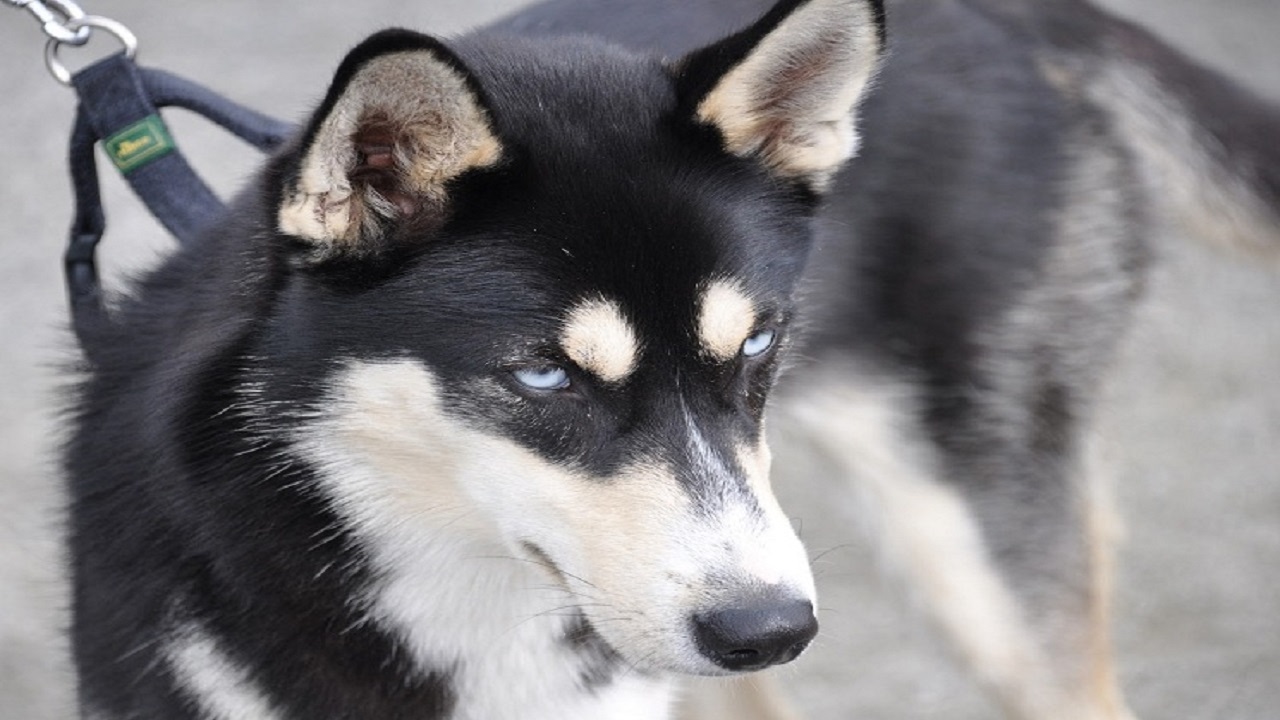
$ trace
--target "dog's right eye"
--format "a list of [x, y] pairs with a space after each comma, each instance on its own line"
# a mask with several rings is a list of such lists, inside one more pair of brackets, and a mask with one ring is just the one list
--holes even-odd
[[516, 369], [512, 373], [516, 380], [526, 387], [534, 390], [545, 391], [563, 390], [569, 387], [570, 383], [567, 371], [562, 367], [555, 365], [543, 365]]
[[742, 355], [748, 358], [752, 358], [757, 357], [763, 354], [773, 346], [777, 332], [771, 329], [766, 329], [758, 332], [745, 340], [742, 346]]

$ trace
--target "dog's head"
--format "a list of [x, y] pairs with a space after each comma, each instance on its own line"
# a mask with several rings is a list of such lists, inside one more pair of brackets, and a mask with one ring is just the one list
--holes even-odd
[[321, 369], [326, 394], [298, 441], [319, 466], [335, 508], [404, 567], [457, 541], [527, 561], [570, 593], [592, 627], [634, 667], [705, 674], [757, 668], [795, 658], [816, 632], [814, 587], [803, 548], [771, 492], [762, 418], [766, 399], [792, 335], [793, 295], [811, 240], [810, 217], [831, 177], [856, 148], [855, 106], [873, 73], [883, 42], [878, 3], [871, 0], [786, 0], [751, 28], [674, 62], [662, 62], [586, 41], [466, 40], [450, 45], [404, 30], [377, 34], [351, 53], [294, 152], [276, 166], [278, 242], [293, 267], [275, 312], [290, 318], [273, 352], [299, 358], [343, 358]]

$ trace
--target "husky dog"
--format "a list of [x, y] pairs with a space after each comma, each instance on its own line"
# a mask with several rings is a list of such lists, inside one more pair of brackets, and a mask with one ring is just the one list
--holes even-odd
[[[847, 471], [831, 488], [862, 488], [893, 555], [940, 627], [1013, 718], [1095, 720], [1127, 717], [1110, 664], [1107, 634], [1107, 526], [1084, 440], [1096, 387], [1141, 287], [1151, 214], [1177, 208], [1224, 242], [1260, 248], [1280, 235], [1280, 115], [1132, 27], [1075, 0], [920, 0], [883, 7], [878, 0], [552, 0], [479, 33], [447, 42], [399, 29], [374, 35], [346, 56], [319, 110], [212, 231], [143, 280], [88, 339], [74, 435], [67, 446], [75, 588], [74, 640], [82, 711], [87, 718], [667, 719], [679, 674], [740, 674], [793, 660], [817, 633], [814, 586], [803, 547], [770, 491], [763, 420], [770, 389], [805, 326], [806, 358], [775, 402]], [[784, 718], [775, 698], [740, 696], [736, 717]]]

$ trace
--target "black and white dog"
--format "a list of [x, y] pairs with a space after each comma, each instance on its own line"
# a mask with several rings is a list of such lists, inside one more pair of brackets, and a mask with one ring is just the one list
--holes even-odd
[[[1231, 244], [1263, 248], [1280, 237], [1280, 114], [1128, 25], [1078, 0], [951, 0], [883, 5], [867, 0], [551, 0], [477, 34], [446, 42], [403, 30], [377, 34], [348, 54], [315, 116], [214, 230], [139, 283], [90, 341], [68, 456], [75, 591], [74, 640], [83, 715], [97, 719], [652, 719], [671, 717], [678, 675], [742, 673], [793, 660], [816, 634], [814, 587], [805, 551], [770, 490], [765, 403], [803, 323], [806, 355], [774, 402], [847, 472], [831, 485], [864, 493], [892, 554], [944, 632], [1013, 718], [1080, 720], [1127, 718], [1111, 667], [1107, 635], [1107, 518], [1084, 440], [1096, 389], [1142, 284], [1151, 215], [1173, 208]], [[777, 702], [753, 685], [732, 718], [784, 718]], [[757, 22], [720, 40], [721, 27]]]

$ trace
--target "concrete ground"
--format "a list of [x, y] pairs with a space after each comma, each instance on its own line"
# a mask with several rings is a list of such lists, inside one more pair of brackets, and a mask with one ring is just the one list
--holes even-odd
[[[1120, 559], [1117, 633], [1123, 680], [1141, 718], [1272, 720], [1280, 716], [1280, 328], [1280, 272], [1211, 252], [1171, 234], [1138, 327], [1128, 342], [1100, 429], [1109, 446], [1129, 535]], [[71, 210], [63, 160], [73, 98], [44, 73], [36, 23], [0, 5], [0, 338], [0, 472], [0, 720], [54, 720], [70, 717], [64, 640], [65, 610], [55, 446], [58, 435], [58, 365], [70, 356], [58, 256]], [[819, 566], [824, 632], [807, 657], [782, 671], [800, 706], [813, 718], [982, 718], [996, 715], [954, 667], [877, 569], [849, 505], [829, 502], [813, 479], [821, 472], [803, 472], [776, 481], [815, 554], [830, 549]], [[281, 117], [298, 118], [318, 97], [343, 50], [374, 29], [394, 23], [449, 34], [483, 22], [521, 3], [510, 0], [466, 0], [264, 3], [249, 0], [161, 5], [143, 0], [89, 0], [88, 8], [128, 23], [142, 39], [141, 61], [175, 71]], [[1148, 22], [1172, 41], [1273, 98], [1280, 98], [1280, 7], [1274, 0], [1107, 0], [1107, 5]], [[150, 264], [167, 249], [167, 239], [113, 176], [105, 185], [110, 228], [102, 256], [109, 283]], [[200, 124], [175, 114], [175, 134], [220, 191], [229, 192], [250, 172], [255, 155]], [[782, 447], [779, 469], [810, 461]]]

